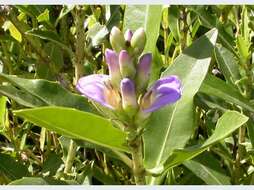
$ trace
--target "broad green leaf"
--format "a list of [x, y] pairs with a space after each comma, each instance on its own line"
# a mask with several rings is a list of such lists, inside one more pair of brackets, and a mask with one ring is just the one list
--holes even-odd
[[248, 100], [246, 99], [232, 86], [223, 81], [212, 75], [207, 75], [200, 89], [199, 88], [199, 92], [206, 93], [204, 94], [215, 96], [223, 99], [231, 103], [233, 103], [242, 107], [252, 112], [254, 112], [254, 106], [250, 104]]
[[[174, 149], [184, 147], [186, 143], [189, 139], [193, 132], [195, 125], [194, 109], [193, 98], [200, 86], [207, 72], [210, 62], [212, 53], [217, 37], [217, 30], [213, 29], [196, 41], [180, 55], [176, 58], [175, 63], [162, 73], [162, 77], [174, 74], [179, 76], [179, 77], [182, 82], [183, 94], [180, 100], [176, 103], [165, 107], [153, 113], [146, 127], [146, 130], [144, 134], [145, 154], [145, 166], [148, 168], [157, 168], [163, 164]], [[156, 183], [152, 179], [151, 184]]]
[[153, 54], [152, 69], [150, 80], [150, 82], [154, 81], [154, 80], [158, 79], [158, 75], [163, 63], [157, 49], [156, 45], [158, 37], [159, 37], [160, 25], [162, 17], [162, 13], [163, 7], [162, 5], [128, 5], [125, 9], [124, 19], [124, 23], [123, 25], [124, 31], [130, 28], [133, 32], [134, 31], [139, 28], [142, 27], [145, 29], [147, 40], [144, 52], [145, 53], [149, 52]]
[[249, 118], [244, 115], [239, 113], [240, 112], [232, 111], [227, 111], [218, 119], [214, 133], [203, 143], [205, 144], [189, 147], [187, 148], [174, 150], [170, 157], [167, 160], [164, 165], [164, 169], [168, 169], [176, 166], [183, 163], [184, 161], [189, 160], [200, 154], [206, 150], [211, 146], [217, 143], [222, 140], [228, 136], [241, 126], [247, 122]]
[[185, 166], [190, 170], [198, 177], [204, 181], [207, 185], [230, 185], [230, 179], [226, 174], [225, 176], [225, 172], [221, 167], [219, 162], [213, 155], [206, 152], [202, 153], [204, 154], [201, 154], [194, 159], [186, 161], [182, 164]]
[[14, 158], [9, 155], [0, 153], [0, 176], [3, 175], [7, 177], [11, 180], [15, 180], [26, 176], [29, 176], [28, 168], [21, 163], [16, 161]]
[[91, 37], [92, 43], [92, 45], [95, 46], [100, 45], [103, 41], [109, 32], [106, 26], [102, 25], [98, 22], [97, 22], [88, 30], [87, 35], [90, 39]]
[[24, 178], [13, 181], [8, 185], [77, 185], [79, 184], [74, 181], [69, 181], [57, 180], [53, 178], [45, 177], [46, 178], [40, 177], [22, 177]]
[[62, 48], [66, 50], [70, 55], [73, 55], [73, 53], [71, 49], [63, 43], [59, 36], [54, 32], [53, 31], [49, 31], [35, 30], [29, 30], [31, 31], [27, 31], [26, 34], [29, 35], [39, 37], [39, 38], [51, 41], [58, 45]]
[[60, 134], [72, 137], [72, 138], [77, 139], [83, 140], [103, 146], [128, 152], [127, 144], [125, 146], [126, 137], [125, 133], [114, 127], [110, 121], [99, 116], [90, 113], [68, 108], [60, 107], [41, 107], [43, 108], [26, 109], [22, 110], [18, 110], [14, 112], [16, 115], [26, 119], [35, 124], [41, 127], [45, 127], [49, 130], [53, 130]]
[[219, 67], [225, 77], [228, 83], [235, 84], [236, 81], [240, 79], [240, 74], [238, 68], [238, 64], [235, 58], [233, 53], [232, 53], [228, 50], [219, 44], [217, 44], [215, 50], [215, 57]]
[[4, 85], [0, 86], [0, 93], [12, 99], [25, 106], [30, 107], [46, 106], [51, 105], [59, 106], [70, 107], [86, 111], [91, 111], [89, 105], [84, 97], [74, 94], [66, 90], [57, 83], [41, 79], [25, 79], [17, 77], [13, 75], [7, 75], [0, 73], [0, 79], [9, 82], [12, 86], [8, 85]]

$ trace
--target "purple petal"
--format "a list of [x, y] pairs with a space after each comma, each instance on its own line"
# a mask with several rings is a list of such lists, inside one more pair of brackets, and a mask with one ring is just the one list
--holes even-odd
[[124, 108], [128, 106], [133, 106], [133, 107], [137, 106], [137, 101], [136, 97], [135, 86], [132, 80], [128, 79], [129, 78], [124, 78], [123, 80], [122, 78], [121, 85], [121, 90], [122, 100], [123, 106]]
[[114, 51], [110, 49], [106, 49], [105, 54], [106, 61], [108, 65], [110, 78], [113, 85], [118, 87], [121, 79], [121, 75], [119, 65], [119, 59], [118, 54]]
[[176, 101], [180, 99], [182, 93], [181, 90], [181, 83], [177, 76], [174, 75], [162, 78], [155, 82], [155, 83], [148, 91], [144, 96], [143, 99], [141, 107], [142, 107], [145, 113], [152, 112], [171, 103], [175, 103]]
[[142, 55], [139, 61], [138, 68], [138, 74], [150, 75], [148, 74], [150, 74], [151, 66], [152, 59], [152, 55], [151, 53], [147, 53], [147, 54]]
[[165, 93], [158, 95], [155, 99], [155, 100], [152, 105], [148, 108], [144, 110], [142, 110], [146, 113], [156, 111], [156, 110], [161, 108], [162, 107], [166, 106], [167, 104], [171, 104], [176, 102], [176, 101], [180, 99], [181, 95], [181, 92], [179, 90], [172, 88], [170, 89], [168, 89], [167, 93]]
[[79, 79], [77, 84], [76, 87], [78, 91], [88, 98], [93, 100], [109, 108], [113, 109], [113, 107], [109, 104], [107, 103], [106, 98], [107, 100], [106, 93], [107, 87], [105, 86], [105, 82], [110, 79], [108, 75], [98, 74], [94, 74], [92, 75], [86, 76]]
[[127, 29], [124, 35], [125, 40], [128, 42], [130, 42], [133, 35], [133, 32], [129, 29]]
[[116, 52], [110, 49], [106, 49], [105, 54], [106, 62], [108, 65], [110, 74], [113, 74], [120, 71], [119, 70], [118, 56]]

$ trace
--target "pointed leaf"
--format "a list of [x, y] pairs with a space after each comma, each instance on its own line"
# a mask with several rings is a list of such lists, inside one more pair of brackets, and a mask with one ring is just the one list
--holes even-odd
[[199, 92], [206, 93], [204, 94], [215, 96], [223, 99], [231, 103], [233, 103], [242, 107], [252, 112], [254, 112], [254, 106], [250, 104], [248, 100], [247, 100], [232, 86], [223, 81], [212, 75], [207, 75], [200, 89], [199, 88]]
[[[153, 113], [147, 126], [144, 134], [145, 152], [145, 164], [147, 168], [155, 168], [163, 164], [170, 154], [175, 149], [184, 147], [191, 135], [195, 126], [194, 109], [193, 98], [200, 86], [207, 72], [210, 62], [212, 53], [217, 37], [217, 30], [213, 29], [194, 43], [188, 48], [176, 59], [174, 64], [165, 71], [162, 75], [162, 77], [173, 74], [178, 75], [182, 82], [183, 88], [183, 94], [180, 100], [176, 104], [167, 106]], [[150, 183], [154, 183], [153, 179]]]
[[55, 131], [60, 134], [69, 136], [75, 139], [79, 139], [83, 140], [103, 146], [128, 152], [128, 148], [125, 144], [126, 134], [114, 127], [110, 121], [101, 117], [90, 113], [68, 108], [60, 107], [41, 107], [43, 108], [26, 109], [22, 110], [18, 110], [14, 112], [16, 115], [26, 119], [35, 124], [42, 127]]
[[57, 83], [41, 79], [25, 79], [17, 77], [13, 75], [8, 75], [1, 73], [0, 75], [0, 79], [8, 82], [12, 85], [0, 85], [0, 93], [12, 99], [25, 106], [30, 107], [46, 106], [51, 105], [59, 106], [70, 107], [86, 111], [91, 111], [89, 105], [84, 97], [74, 94], [66, 90]]
[[206, 140], [204, 144], [190, 147], [183, 149], [178, 149], [173, 151], [173, 152], [164, 165], [164, 168], [167, 169], [174, 167], [182, 163], [187, 160], [189, 160], [200, 154], [206, 150], [211, 146], [216, 143], [222, 140], [248, 121], [249, 118], [244, 115], [239, 113], [240, 112], [232, 111], [227, 111], [220, 117], [217, 123], [216, 128], [214, 132], [210, 138]]

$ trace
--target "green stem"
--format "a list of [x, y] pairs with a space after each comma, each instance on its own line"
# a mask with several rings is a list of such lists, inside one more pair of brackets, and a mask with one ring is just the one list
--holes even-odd
[[72, 166], [76, 155], [76, 151], [77, 147], [76, 143], [72, 140], [71, 139], [68, 151], [67, 160], [66, 158], [64, 173], [70, 173], [71, 171]]
[[79, 78], [83, 76], [84, 72], [83, 65], [85, 57], [85, 33], [84, 26], [85, 14], [83, 8], [82, 10], [82, 6], [76, 6], [75, 11], [75, 15], [74, 13], [75, 19], [76, 33], [75, 52], [75, 56], [73, 60], [74, 67], [75, 71], [74, 84], [76, 84]]
[[[145, 169], [143, 163], [143, 154], [142, 137], [139, 135], [135, 136], [135, 138], [130, 141], [129, 142], [129, 146], [131, 151], [132, 157], [132, 165], [134, 177], [136, 185], [145, 185]], [[134, 133], [130, 133], [132, 137], [133, 134]]]

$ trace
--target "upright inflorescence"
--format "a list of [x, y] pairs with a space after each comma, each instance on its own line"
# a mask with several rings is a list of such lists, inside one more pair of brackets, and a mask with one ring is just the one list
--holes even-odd
[[124, 35], [117, 27], [113, 27], [110, 34], [110, 42], [113, 49], [106, 49], [105, 54], [105, 59], [108, 66], [109, 75], [95, 74], [83, 77], [78, 81], [77, 88], [83, 95], [90, 99], [99, 103], [104, 106], [113, 110], [116, 112], [123, 113], [135, 119], [135, 116], [143, 115], [145, 119], [152, 112], [164, 106], [177, 101], [181, 96], [181, 83], [177, 76], [169, 76], [162, 78], [157, 81], [147, 89], [151, 71], [152, 55], [151, 53], [146, 53], [142, 55], [146, 42], [146, 37], [144, 29], [140, 28], [133, 33], [131, 30], [127, 30]]

